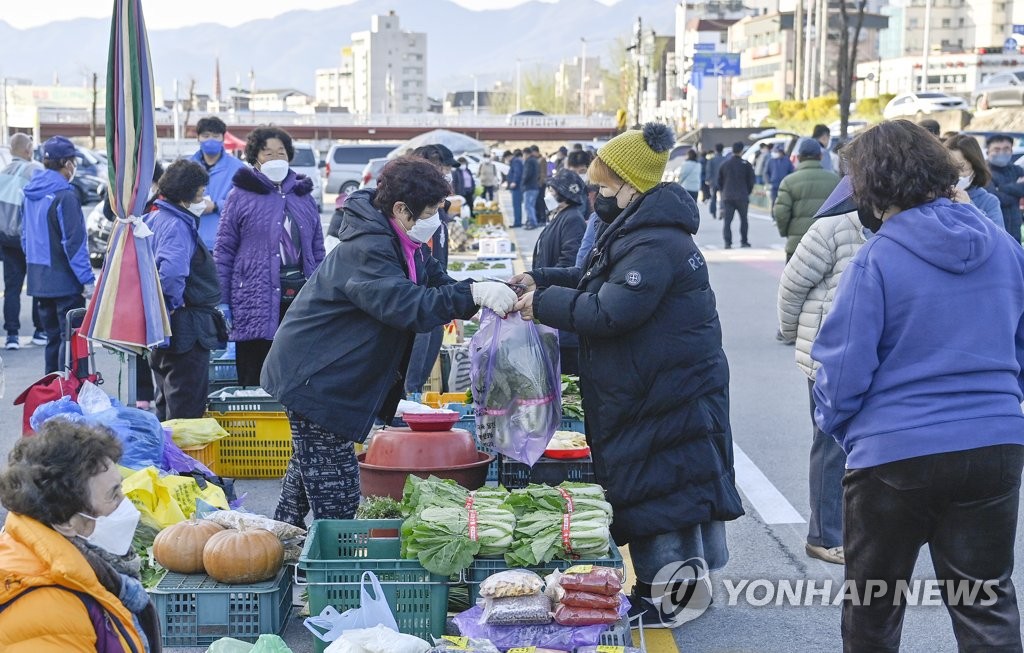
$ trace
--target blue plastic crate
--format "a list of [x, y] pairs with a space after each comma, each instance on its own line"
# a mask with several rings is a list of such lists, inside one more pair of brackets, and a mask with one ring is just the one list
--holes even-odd
[[292, 565], [285, 565], [274, 579], [255, 584], [233, 585], [220, 583], [204, 574], [187, 575], [168, 573], [149, 593], [158, 614], [164, 647], [181, 646], [204, 647], [225, 636], [254, 643], [262, 633], [277, 634], [282, 632], [292, 606]]

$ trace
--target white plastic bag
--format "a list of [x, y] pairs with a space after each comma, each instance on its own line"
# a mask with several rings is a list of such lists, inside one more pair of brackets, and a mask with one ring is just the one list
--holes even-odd
[[373, 628], [346, 631], [340, 638], [327, 647], [324, 653], [426, 653], [431, 647], [430, 643], [413, 636], [399, 633], [384, 626], [377, 626]]
[[96, 385], [86, 380], [79, 391], [77, 402], [85, 415], [90, 415], [102, 412], [111, 408], [112, 404], [109, 396]]
[[[373, 571], [365, 571], [362, 575], [360, 583], [360, 607], [350, 609], [340, 614], [333, 606], [328, 606], [317, 616], [312, 616], [304, 620], [305, 627], [319, 639], [325, 642], [332, 642], [338, 639], [347, 631], [370, 628], [381, 625], [393, 631], [398, 631], [398, 625], [377, 578]], [[368, 592], [366, 586], [368, 576], [373, 588], [373, 596]]]

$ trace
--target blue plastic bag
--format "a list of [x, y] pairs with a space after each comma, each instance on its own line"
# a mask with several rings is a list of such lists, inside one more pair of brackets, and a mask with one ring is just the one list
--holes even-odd
[[105, 426], [112, 430], [122, 443], [123, 454], [119, 464], [132, 469], [139, 469], [150, 466], [164, 468], [164, 444], [165, 434], [161, 424], [155, 415], [136, 408], [120, 406], [103, 411], [88, 416], [88, 421]]
[[30, 418], [30, 425], [33, 431], [38, 432], [44, 423], [50, 419], [56, 417], [62, 417], [68, 419], [68, 421], [84, 421], [82, 408], [73, 400], [68, 396], [64, 396], [57, 400], [44, 403], [38, 406]]

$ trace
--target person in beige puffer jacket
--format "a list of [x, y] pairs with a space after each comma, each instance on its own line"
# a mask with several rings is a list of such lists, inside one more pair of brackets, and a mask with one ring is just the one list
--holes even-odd
[[[865, 229], [854, 212], [817, 218], [800, 241], [785, 268], [779, 287], [778, 304], [780, 332], [787, 342], [796, 340], [796, 360], [799, 367], [808, 377], [811, 391], [818, 364], [811, 356], [812, 346], [831, 306], [843, 271], [866, 240]], [[843, 548], [842, 479], [845, 469], [846, 455], [834, 438], [818, 429], [814, 421], [814, 398], [811, 392], [810, 409], [814, 434], [810, 454], [810, 514], [806, 551], [809, 556], [837, 564], [845, 562]]]

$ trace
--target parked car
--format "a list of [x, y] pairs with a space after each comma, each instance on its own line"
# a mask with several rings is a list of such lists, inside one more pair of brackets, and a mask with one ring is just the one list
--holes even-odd
[[298, 174], [302, 174], [310, 178], [314, 184], [313, 196], [317, 203], [318, 208], [321, 212], [323, 208], [323, 186], [319, 164], [319, 154], [311, 144], [302, 142], [293, 142], [294, 154], [289, 166]]
[[92, 209], [86, 217], [87, 241], [90, 261], [94, 267], [102, 267], [107, 249], [113, 222], [104, 215], [103, 208], [104, 203], [101, 199]]
[[968, 110], [970, 105], [962, 98], [942, 93], [928, 93], [908, 93], [897, 95], [883, 108], [883, 117], [888, 120], [899, 118], [910, 118], [918, 120], [929, 114], [943, 111], [958, 110]]
[[361, 183], [363, 170], [370, 159], [384, 157], [401, 144], [395, 143], [373, 143], [369, 144], [333, 144], [328, 151], [326, 169], [326, 182], [325, 191], [332, 194], [343, 193], [350, 194], [359, 188]]
[[[475, 154], [463, 153], [454, 156], [457, 159], [463, 157], [467, 159], [467, 165], [475, 180], [479, 178], [479, 167], [482, 156]], [[497, 158], [492, 157], [492, 161], [495, 165], [500, 179], [503, 178], [509, 173], [509, 166], [505, 164]]]
[[389, 160], [386, 156], [369, 160], [363, 170], [359, 188], [376, 188], [378, 176]]
[[1024, 106], [1024, 70], [1000, 73], [990, 76], [980, 83], [972, 95], [972, 105], [979, 110], [983, 110], [1000, 106]]
[[752, 165], [755, 163], [757, 154], [762, 144], [767, 143], [771, 151], [779, 144], [783, 145], [787, 156], [791, 155], [802, 136], [792, 132], [786, 132], [773, 129], [768, 129], [748, 136], [754, 142], [743, 152], [742, 158]]

